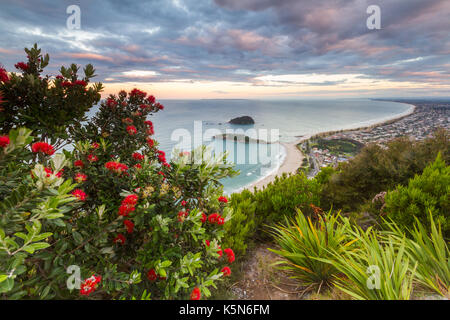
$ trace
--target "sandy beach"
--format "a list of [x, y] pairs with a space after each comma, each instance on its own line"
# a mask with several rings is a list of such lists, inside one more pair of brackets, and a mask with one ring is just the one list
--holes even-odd
[[243, 188], [248, 190], [253, 191], [256, 186], [257, 189], [261, 189], [268, 184], [273, 181], [274, 181], [276, 176], [280, 176], [284, 173], [295, 173], [300, 166], [302, 162], [303, 158], [303, 153], [297, 148], [297, 144], [303, 141], [308, 139], [310, 137], [304, 137], [292, 143], [279, 143], [285, 147], [286, 153], [285, 159], [277, 171]]

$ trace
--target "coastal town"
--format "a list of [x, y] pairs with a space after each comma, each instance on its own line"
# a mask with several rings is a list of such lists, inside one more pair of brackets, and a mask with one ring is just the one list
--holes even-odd
[[403, 136], [408, 136], [412, 139], [417, 140], [423, 140], [431, 136], [434, 131], [439, 128], [450, 129], [450, 101], [425, 101], [397, 100], [396, 102], [408, 103], [414, 105], [415, 109], [411, 114], [399, 119], [389, 121], [382, 124], [360, 129], [329, 133], [318, 135], [311, 138], [299, 144], [299, 147], [306, 156], [303, 160], [302, 169], [307, 172], [309, 177], [315, 176], [320, 170], [320, 168], [330, 166], [335, 167], [341, 162], [347, 161], [353, 157], [363, 145], [374, 143], [386, 148], [386, 143], [393, 139]]

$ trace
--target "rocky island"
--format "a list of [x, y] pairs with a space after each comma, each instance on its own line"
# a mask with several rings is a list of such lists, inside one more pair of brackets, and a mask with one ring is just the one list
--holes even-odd
[[248, 125], [255, 124], [255, 123], [254, 119], [249, 116], [243, 116], [235, 118], [234, 118], [229, 121], [230, 124], [244, 125]]

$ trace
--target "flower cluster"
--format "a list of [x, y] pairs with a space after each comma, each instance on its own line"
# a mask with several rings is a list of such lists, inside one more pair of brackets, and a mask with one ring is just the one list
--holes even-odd
[[127, 172], [128, 168], [128, 166], [124, 164], [117, 162], [112, 161], [105, 163], [105, 168], [113, 172], [120, 174]]
[[133, 194], [134, 195], [129, 195], [124, 199], [123, 200], [120, 207], [119, 208], [119, 215], [124, 216], [128, 216], [129, 214], [130, 213], [135, 210], [135, 206], [136, 206], [138, 200], [138, 196]]
[[52, 145], [49, 144], [45, 142], [37, 142], [33, 144], [31, 148], [32, 150], [32, 152], [36, 153], [40, 152], [44, 153], [48, 155], [53, 155], [55, 151]]
[[5, 82], [5, 83], [9, 81], [9, 77], [7, 72], [4, 68], [0, 68], [0, 82]]
[[95, 291], [101, 281], [101, 276], [97, 276], [93, 275], [89, 278], [85, 280], [81, 285], [80, 290], [80, 294], [88, 296], [90, 293]]
[[29, 67], [29, 65], [27, 63], [23, 62], [19, 62], [14, 65], [15, 67], [16, 68], [23, 71], [27, 71]]
[[135, 135], [137, 132], [137, 130], [135, 126], [132, 125], [128, 125], [126, 129], [129, 134], [131, 135]]
[[136, 152], [132, 154], [133, 159], [138, 160], [136, 161], [140, 161], [144, 159], [145, 157], [145, 156], [137, 152]]
[[226, 222], [225, 221], [224, 217], [223, 217], [217, 213], [213, 213], [208, 216], [208, 220], [211, 224], [215, 224], [222, 225]]
[[79, 189], [75, 189], [72, 193], [72, 195], [76, 197], [77, 199], [81, 201], [85, 201], [87, 196], [86, 197], [86, 193], [83, 190]]
[[78, 182], [79, 183], [81, 183], [87, 180], [87, 176], [85, 174], [81, 173], [76, 173], [75, 176], [74, 180]]
[[8, 136], [0, 136], [0, 147], [4, 148], [6, 147], [10, 144], [10, 140]]

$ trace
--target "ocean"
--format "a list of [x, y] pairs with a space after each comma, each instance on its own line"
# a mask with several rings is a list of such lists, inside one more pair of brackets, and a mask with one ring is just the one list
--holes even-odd
[[[313, 100], [252, 100], [238, 99], [208, 100], [159, 100], [166, 108], [149, 118], [154, 122], [155, 132], [155, 138], [160, 144], [159, 149], [165, 151], [169, 159], [173, 150], [189, 151], [194, 147], [201, 144], [209, 145], [214, 152], [228, 151], [230, 160], [240, 172], [239, 176], [222, 180], [225, 193], [229, 194], [261, 179], [272, 172], [276, 171], [283, 161], [285, 154], [284, 148], [278, 143], [258, 143], [254, 142], [246, 143], [237, 141], [212, 139], [216, 135], [229, 133], [239, 135], [246, 135], [265, 141], [293, 142], [302, 137], [311, 135], [321, 132], [361, 127], [385, 121], [408, 113], [412, 109], [411, 105], [400, 103], [363, 99]], [[230, 119], [244, 115], [252, 117], [255, 121], [255, 125], [237, 125], [227, 124]]]

